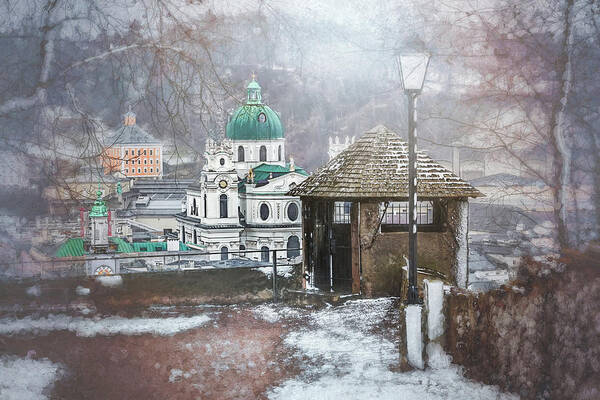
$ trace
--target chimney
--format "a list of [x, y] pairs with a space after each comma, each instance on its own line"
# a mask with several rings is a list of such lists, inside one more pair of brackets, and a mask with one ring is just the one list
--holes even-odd
[[294, 158], [291, 156], [290, 155], [289, 170], [290, 172], [294, 172], [295, 171], [295, 167]]

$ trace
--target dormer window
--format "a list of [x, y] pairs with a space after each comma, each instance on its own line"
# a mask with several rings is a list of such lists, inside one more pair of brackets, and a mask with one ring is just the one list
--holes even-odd
[[267, 118], [266, 119], [266, 114], [264, 113], [260, 113], [258, 116], [258, 121], [261, 123], [265, 123]]

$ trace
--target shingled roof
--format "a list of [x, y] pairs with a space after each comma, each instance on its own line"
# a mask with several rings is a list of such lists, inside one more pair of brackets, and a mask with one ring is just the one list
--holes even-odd
[[[359, 139], [288, 193], [293, 196], [340, 199], [381, 198], [395, 198], [400, 199], [408, 197], [408, 146], [398, 135], [384, 126], [380, 125], [367, 132]], [[459, 198], [484, 196], [481, 192], [423, 153], [418, 151], [417, 162], [418, 180], [417, 191], [419, 198]]]

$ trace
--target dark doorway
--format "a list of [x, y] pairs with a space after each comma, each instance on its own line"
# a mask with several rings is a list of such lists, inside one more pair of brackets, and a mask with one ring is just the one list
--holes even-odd
[[[308, 235], [307, 249], [309, 253], [307, 265], [314, 270], [314, 285], [322, 290], [329, 290], [332, 286], [335, 291], [348, 292], [352, 290], [352, 258], [351, 235], [351, 226], [349, 218], [336, 218], [336, 204], [332, 202], [316, 201], [308, 205], [308, 214], [305, 224]], [[341, 202], [341, 213], [348, 206]]]
[[334, 223], [332, 226], [333, 232], [332, 253], [333, 251], [332, 258], [333, 285], [335, 291], [345, 292], [352, 290], [352, 258], [351, 235], [351, 227], [350, 223]]

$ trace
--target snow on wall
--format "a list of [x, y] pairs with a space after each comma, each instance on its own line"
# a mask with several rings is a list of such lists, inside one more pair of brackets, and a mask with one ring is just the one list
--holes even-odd
[[123, 281], [121, 276], [119, 275], [111, 275], [107, 276], [100, 276], [96, 277], [96, 280], [100, 282], [102, 286], [109, 287], [117, 287], [122, 285]]
[[44, 318], [35, 319], [28, 317], [20, 319], [6, 318], [0, 319], [0, 335], [6, 335], [21, 334], [42, 331], [52, 331], [67, 330], [75, 333], [79, 336], [88, 337], [99, 335], [133, 335], [150, 334], [162, 336], [173, 335], [202, 325], [209, 321], [210, 317], [203, 315], [188, 317], [156, 318], [125, 318], [121, 317], [93, 318], [84, 318], [58, 314], [51, 314]]
[[468, 268], [468, 223], [469, 205], [468, 201], [458, 201], [457, 206], [459, 215], [458, 218], [458, 223], [456, 229], [456, 240], [458, 247], [456, 253], [456, 278], [457, 286], [461, 288], [467, 288]]
[[430, 341], [437, 339], [444, 333], [444, 326], [443, 303], [444, 299], [443, 282], [438, 280], [432, 281], [425, 280], [424, 282], [426, 289], [427, 320], [428, 336]]
[[440, 344], [436, 342], [429, 342], [426, 348], [428, 359], [428, 366], [432, 369], [442, 369], [450, 367], [452, 357], [445, 353], [445, 352]]
[[422, 307], [419, 305], [408, 305], [406, 308], [406, 329], [407, 357], [410, 364], [414, 367], [420, 369], [424, 368], [422, 353], [423, 351], [423, 340], [421, 326], [421, 317]]
[[17, 400], [26, 399], [31, 400], [46, 399], [44, 392], [46, 388], [53, 384], [57, 377], [60, 370], [60, 366], [46, 359], [37, 360], [18, 358], [3, 355], [0, 359], [0, 398], [3, 400]]

